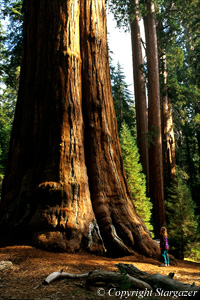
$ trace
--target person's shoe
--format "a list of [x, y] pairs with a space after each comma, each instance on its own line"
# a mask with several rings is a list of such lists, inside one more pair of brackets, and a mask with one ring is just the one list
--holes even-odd
[[166, 264], [161, 264], [160, 267], [166, 267], [168, 265]]

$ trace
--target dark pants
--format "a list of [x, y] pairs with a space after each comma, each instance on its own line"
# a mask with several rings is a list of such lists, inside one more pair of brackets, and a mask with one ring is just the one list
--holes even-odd
[[161, 253], [164, 263], [164, 264], [169, 265], [169, 261], [168, 250], [162, 250]]

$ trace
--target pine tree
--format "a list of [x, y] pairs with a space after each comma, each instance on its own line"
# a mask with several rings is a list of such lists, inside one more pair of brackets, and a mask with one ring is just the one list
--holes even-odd
[[[118, 61], [117, 67], [116, 67], [111, 64], [111, 77], [112, 93], [116, 116], [117, 117], [118, 131], [120, 131], [123, 121], [124, 121], [128, 124], [130, 128], [133, 128], [135, 124], [135, 112], [133, 102], [132, 95], [125, 80], [125, 76], [123, 70], [123, 69], [119, 62]], [[112, 59], [111, 62], [112, 64]]]
[[177, 1], [162, 1], [162, 5], [160, 5], [160, 11], [158, 23], [159, 43], [160, 50], [166, 54], [168, 81], [163, 90], [167, 90], [172, 102], [172, 109], [176, 140], [176, 159], [177, 165], [185, 171], [189, 175], [188, 180], [194, 202], [198, 205], [199, 201], [200, 187], [200, 139], [199, 128], [195, 125], [199, 110], [199, 99], [200, 95], [199, 82], [199, 68], [200, 64], [199, 55], [200, 33], [199, 26], [199, 15], [200, 1]]
[[132, 49], [133, 71], [134, 84], [135, 100], [136, 113], [137, 131], [137, 143], [140, 155], [140, 159], [143, 169], [144, 174], [146, 175], [147, 181], [147, 188], [149, 192], [149, 170], [148, 147], [148, 142], [147, 138], [148, 130], [148, 120], [146, 92], [146, 83], [144, 69], [144, 62], [142, 52], [142, 43], [140, 26], [140, 22], [139, 1], [137, 0], [132, 0], [134, 6], [133, 10], [134, 18], [130, 16], [131, 22], [131, 39]]
[[135, 138], [131, 134], [130, 130], [125, 122], [124, 124], [123, 122], [122, 127], [120, 134], [120, 140], [121, 146], [124, 165], [129, 187], [136, 209], [137, 213], [141, 216], [144, 221], [147, 228], [151, 231], [154, 229], [150, 222], [151, 218], [151, 214], [152, 204], [149, 198], [146, 197], [146, 178], [142, 170], [142, 166], [139, 160], [139, 154], [138, 149]]
[[22, 46], [22, 18], [23, 20], [22, 11], [22, 1], [18, 0], [14, 1], [8, 1], [2, 0], [0, 4], [1, 4], [1, 11], [0, 15], [2, 19], [8, 19], [4, 25], [0, 24], [0, 56], [1, 66], [0, 79], [1, 87], [0, 118], [0, 173], [4, 175], [7, 160], [9, 143], [11, 128], [13, 120], [17, 96], [19, 80], [21, 58]]
[[195, 242], [198, 235], [197, 229], [198, 225], [198, 221], [195, 215], [195, 205], [191, 195], [191, 192], [186, 183], [187, 176], [186, 173], [179, 171], [177, 175], [176, 181], [170, 190], [170, 196], [167, 202], [167, 214], [169, 223], [168, 227], [169, 235], [169, 239], [172, 253], [177, 257], [183, 259], [187, 250], [187, 254], [191, 248], [192, 243]]
[[7, 0], [2, 0], [0, 3], [1, 9], [0, 16], [2, 20], [6, 18], [7, 21], [5, 23], [2, 27], [3, 21], [0, 25], [0, 60], [1, 64], [0, 77], [0, 93], [1, 97], [0, 106], [0, 197], [1, 195], [1, 186], [4, 175], [7, 162], [9, 144], [11, 128], [13, 120], [17, 96], [19, 82], [20, 66], [21, 62], [22, 42], [22, 22], [23, 18], [22, 9], [22, 2], [24, 1], [19, 0], [13, 1]]
[[3, 61], [4, 80], [5, 84], [11, 89], [9, 92], [14, 93], [16, 98], [19, 82], [19, 77], [21, 61], [22, 51], [22, 39], [23, 19], [23, 15], [22, 11], [23, 1], [21, 0], [17, 0], [13, 1], [9, 0], [2, 0], [1, 2], [2, 9], [1, 14], [1, 18], [7, 18], [6, 27], [6, 41], [4, 41], [5, 46], [4, 53], [5, 51], [4, 63]]

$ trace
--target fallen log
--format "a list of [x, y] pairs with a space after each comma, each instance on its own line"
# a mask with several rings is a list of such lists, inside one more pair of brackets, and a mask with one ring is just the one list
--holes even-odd
[[112, 284], [112, 283], [116, 286], [120, 287], [124, 284], [128, 286], [128, 288], [135, 288], [143, 290], [145, 289], [148, 290], [152, 290], [151, 286], [147, 283], [131, 276], [128, 274], [124, 274], [116, 272], [106, 271], [100, 271], [94, 270], [96, 271], [91, 272], [85, 282], [89, 285], [105, 285]]
[[57, 272], [54, 272], [47, 276], [43, 282], [44, 285], [46, 285], [59, 278], [71, 278], [75, 279], [80, 278], [84, 278], [88, 277], [91, 272], [82, 274], [73, 274], [65, 272], [64, 273], [62, 269], [61, 271]]
[[154, 274], [152, 275], [148, 273], [141, 271], [133, 265], [131, 264], [123, 264], [121, 263], [116, 265], [116, 266], [120, 271], [122, 274], [124, 273], [143, 281], [147, 283], [152, 287], [154, 291], [178, 291], [182, 292], [187, 291], [193, 293], [194, 298], [192, 299], [199, 299], [200, 290], [200, 286], [195, 286], [194, 282], [192, 285], [183, 283], [172, 278], [171, 273], [167, 276], [166, 276], [159, 274]]
[[43, 282], [44, 286], [45, 285], [49, 284], [57, 279], [64, 278], [79, 279], [86, 278], [86, 283], [89, 285], [96, 285], [96, 286], [109, 284], [113, 283], [119, 286], [120, 286], [123, 281], [126, 281], [129, 287], [141, 289], [153, 290], [152, 289], [149, 284], [146, 283], [136, 278], [134, 278], [129, 275], [128, 274], [124, 276], [123, 274], [115, 272], [107, 271], [101, 271], [95, 270], [95, 271], [82, 274], [73, 274], [64, 272], [61, 270], [61, 271], [52, 273], [48, 276], [47, 276]]
[[86, 278], [86, 285], [100, 286], [105, 285], [105, 286], [114, 285], [115, 287], [122, 288], [123, 283], [127, 285], [127, 289], [138, 290], [142, 290], [154, 292], [156, 296], [170, 296], [189, 297], [192, 299], [199, 299], [200, 293], [200, 286], [195, 286], [194, 282], [192, 285], [183, 283], [179, 281], [173, 279], [174, 273], [171, 273], [167, 276], [159, 274], [154, 274], [152, 275], [146, 272], [140, 270], [131, 264], [123, 264], [121, 263], [116, 265], [116, 266], [120, 272], [102, 271], [97, 270], [90, 272], [82, 274], [74, 274], [63, 272], [62, 270], [59, 272], [54, 272], [47, 276], [43, 283], [44, 284], [48, 284], [55, 280], [59, 278], [69, 278], [73, 279], [82, 278]]

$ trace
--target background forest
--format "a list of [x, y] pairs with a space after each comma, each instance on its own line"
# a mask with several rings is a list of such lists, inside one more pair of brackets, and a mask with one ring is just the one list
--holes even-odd
[[[199, 204], [200, 192], [200, 67], [200, 31], [199, 27], [200, 17], [200, 0], [185, 1], [185, 0], [167, 1], [158, 0], [154, 1], [155, 9], [152, 13], [156, 26], [157, 52], [148, 53], [148, 41], [142, 41], [141, 45], [145, 50], [146, 56], [144, 62], [140, 63], [135, 67], [134, 76], [135, 96], [131, 94], [125, 80], [125, 76], [119, 62], [117, 66], [113, 65], [111, 52], [110, 57], [110, 67], [113, 98], [117, 119], [124, 165], [130, 189], [138, 213], [143, 219], [154, 237], [155, 213], [153, 207], [151, 193], [152, 183], [149, 177], [151, 173], [151, 166], [145, 165], [142, 153], [146, 144], [148, 149], [155, 145], [153, 139], [158, 133], [151, 123], [152, 130], [143, 131], [140, 127], [141, 123], [139, 115], [136, 75], [138, 70], [144, 81], [147, 108], [142, 107], [144, 115], [149, 114], [149, 123], [151, 119], [150, 112], [150, 88], [152, 84], [150, 74], [151, 68], [148, 64], [148, 57], [153, 55], [159, 62], [159, 75], [157, 81], [161, 112], [160, 120], [162, 137], [162, 146], [163, 150], [160, 154], [163, 160], [164, 195], [166, 214], [166, 223], [169, 233], [171, 253], [180, 258], [186, 257], [198, 261], [200, 256], [200, 208]], [[20, 69], [22, 42], [23, 12], [23, 1], [1, 0], [0, 47], [0, 59], [1, 63], [0, 78], [0, 188], [5, 172], [9, 145], [9, 141], [17, 97]], [[147, 19], [148, 12], [143, 0], [139, 1], [111, 0], [106, 2], [115, 17], [117, 26], [131, 31], [133, 54], [137, 52], [134, 42], [134, 34], [138, 29], [135, 17]], [[154, 111], [154, 118], [158, 114]], [[149, 34], [145, 28], [146, 36]]]

